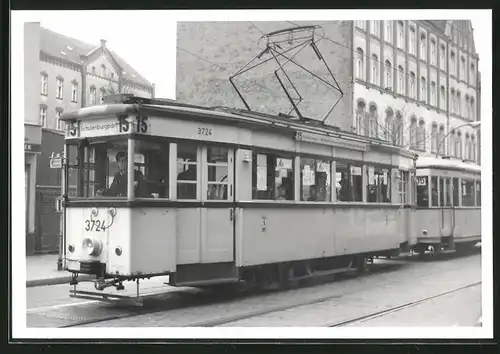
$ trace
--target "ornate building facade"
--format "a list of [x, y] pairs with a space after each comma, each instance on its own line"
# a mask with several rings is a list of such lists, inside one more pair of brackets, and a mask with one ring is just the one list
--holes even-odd
[[359, 134], [377, 137], [414, 150], [420, 155], [439, 155], [479, 164], [479, 131], [466, 124], [480, 120], [480, 76], [478, 70], [479, 58], [475, 48], [471, 21], [420, 21], [402, 20], [382, 21], [354, 21], [353, 45], [354, 53], [353, 90], [354, 94], [353, 129]]

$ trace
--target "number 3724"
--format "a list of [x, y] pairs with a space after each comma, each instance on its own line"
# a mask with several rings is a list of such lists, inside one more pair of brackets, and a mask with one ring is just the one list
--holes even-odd
[[105, 229], [104, 220], [85, 220], [85, 231], [92, 231], [101, 232], [105, 231]]
[[197, 128], [197, 131], [198, 135], [208, 136], [212, 135], [212, 129], [210, 128]]

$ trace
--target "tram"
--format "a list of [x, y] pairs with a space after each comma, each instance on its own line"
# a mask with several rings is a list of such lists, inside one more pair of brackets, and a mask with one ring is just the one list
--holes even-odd
[[109, 286], [122, 290], [124, 282], [159, 276], [169, 275], [168, 285], [202, 287], [243, 282], [255, 283], [263, 286], [275, 282], [284, 282], [351, 269], [363, 270], [374, 256], [396, 256], [409, 250], [417, 242], [406, 222], [414, 216], [416, 188], [416, 155], [393, 146], [310, 120], [302, 120], [235, 109], [198, 107], [166, 100], [146, 99], [121, 94], [106, 97], [104, 104], [65, 113], [61, 118], [66, 124], [62, 211], [63, 215], [65, 269], [72, 273], [72, 297], [88, 297], [90, 293], [76, 291], [79, 273], [93, 275], [97, 295]]
[[481, 241], [481, 167], [470, 163], [443, 158], [425, 157], [419, 157], [417, 161], [417, 208], [415, 215], [418, 235], [415, 248], [421, 256], [429, 248], [436, 253], [460, 251], [469, 249]]

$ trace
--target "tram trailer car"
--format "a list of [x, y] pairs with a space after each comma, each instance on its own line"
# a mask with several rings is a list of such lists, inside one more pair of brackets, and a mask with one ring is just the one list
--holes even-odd
[[261, 284], [297, 279], [352, 268], [364, 269], [368, 260], [375, 256], [396, 256], [414, 246], [417, 238], [408, 226], [414, 212], [415, 155], [392, 146], [315, 122], [261, 114], [244, 110], [212, 109], [125, 96], [111, 103], [83, 108], [60, 117], [67, 123], [63, 187], [65, 191], [63, 198], [65, 268], [74, 275], [71, 284], [76, 286], [78, 273], [96, 275], [95, 285], [99, 291], [111, 285], [123, 290], [122, 282], [169, 274], [169, 285], [202, 287], [244, 281]]
[[469, 250], [481, 241], [481, 170], [480, 166], [465, 162], [451, 160], [444, 158], [420, 157], [417, 161], [417, 209], [415, 214], [418, 236], [415, 248], [421, 256], [429, 247], [436, 253], [444, 252], [463, 251]]

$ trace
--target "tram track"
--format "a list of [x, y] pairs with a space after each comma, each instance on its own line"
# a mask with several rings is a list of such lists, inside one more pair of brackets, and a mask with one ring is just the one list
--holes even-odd
[[[284, 294], [288, 291], [301, 290], [309, 288], [313, 288], [317, 285], [329, 285], [339, 281], [338, 285], [342, 286], [343, 281], [351, 279], [359, 279], [372, 276], [381, 275], [386, 276], [404, 266], [402, 262], [395, 260], [389, 260], [385, 263], [373, 264], [369, 272], [360, 274], [352, 272], [335, 275], [334, 281], [322, 279], [312, 279], [313, 285], [310, 281], [297, 287], [270, 290], [254, 289], [224, 293], [220, 293], [209, 291], [203, 291], [192, 293], [172, 293], [145, 301], [145, 308], [140, 308], [117, 306], [111, 308], [124, 310], [120, 313], [100, 315], [88, 318], [80, 316], [63, 316], [56, 314], [47, 316], [73, 322], [56, 327], [63, 328], [85, 326], [118, 320], [122, 320], [143, 315], [152, 315], [163, 312], [167, 312], [184, 309], [190, 309], [207, 305], [234, 304], [246, 300], [252, 301], [253, 297]], [[270, 313], [284, 311], [303, 306], [314, 305], [352, 295], [357, 291], [351, 292], [340, 291], [335, 294], [330, 294], [303, 301], [297, 301], [254, 311], [247, 311], [227, 317], [187, 324], [181, 324], [180, 327], [188, 326], [209, 327], [222, 325], [255, 317], [264, 316]], [[398, 309], [399, 305], [379, 313], [372, 313], [366, 316], [382, 315]], [[384, 286], [399, 283], [395, 281], [384, 281]], [[403, 308], [409, 307], [410, 303], [404, 303]], [[425, 300], [419, 299], [415, 305]], [[431, 276], [435, 272], [431, 272], [426, 275]], [[349, 321], [362, 320], [357, 318]], [[440, 273], [436, 270], [435, 275]], [[445, 258], [452, 256], [448, 254]], [[377, 284], [371, 287], [376, 288]], [[443, 296], [443, 293], [436, 296]]]

